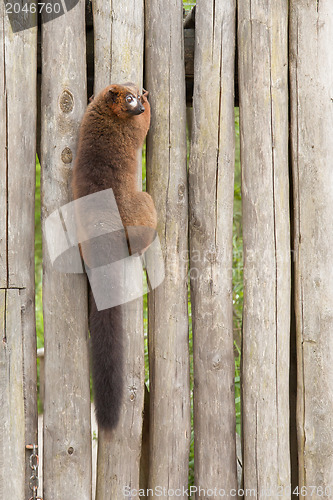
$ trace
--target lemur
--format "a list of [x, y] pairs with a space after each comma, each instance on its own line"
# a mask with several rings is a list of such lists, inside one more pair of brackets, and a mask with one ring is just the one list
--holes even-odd
[[[139, 191], [137, 178], [138, 164], [138, 152], [142, 146], [150, 125], [150, 108], [147, 98], [148, 94], [144, 89], [141, 96], [135, 84], [129, 83], [122, 85], [110, 85], [93, 98], [88, 106], [81, 123], [77, 153], [73, 173], [72, 188], [74, 200], [112, 187], [123, 226], [129, 254], [143, 253], [154, 239], [157, 222], [156, 212], [152, 198], [148, 193]], [[122, 305], [99, 311], [90, 288], [89, 293], [89, 328], [92, 341], [92, 360], [94, 395], [97, 421], [100, 427], [110, 429], [115, 427], [119, 419], [123, 393], [123, 364], [125, 355], [122, 345], [123, 336], [127, 334], [122, 325]], [[100, 213], [97, 208], [95, 213], [79, 213], [77, 223], [83, 233], [90, 224], [98, 221], [103, 223], [106, 214]], [[87, 239], [80, 249], [82, 257], [88, 267], [93, 267], [95, 259], [95, 246]], [[102, 246], [108, 254], [108, 244], [104, 242]], [[130, 229], [132, 237], [127, 234]]]

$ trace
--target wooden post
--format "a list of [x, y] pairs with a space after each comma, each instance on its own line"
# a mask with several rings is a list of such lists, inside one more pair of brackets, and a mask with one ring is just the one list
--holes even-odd
[[20, 289], [0, 289], [0, 322], [1, 342], [0, 367], [0, 414], [3, 424], [0, 440], [0, 488], [1, 498], [5, 498], [8, 494], [14, 498], [25, 498], [26, 487], [25, 478], [25, 425], [23, 379], [23, 339], [21, 322], [16, 320], [21, 317], [21, 304]]
[[[123, 330], [126, 334], [123, 339], [124, 359], [124, 400], [118, 425], [109, 435], [99, 429], [96, 500], [104, 500], [108, 498], [115, 500], [123, 500], [125, 487], [139, 490], [140, 461], [142, 433], [142, 416], [144, 401], [144, 347], [142, 298], [122, 305]], [[95, 60], [95, 76], [94, 93], [96, 94], [106, 86], [112, 83], [123, 83], [131, 81], [142, 88], [143, 68], [144, 9], [143, 0], [133, 2], [94, 0], [93, 4], [94, 16]], [[138, 184], [141, 190], [141, 170], [139, 166]], [[140, 166], [141, 159], [137, 158]]]
[[290, 499], [289, 412], [290, 255], [288, 151], [288, 29], [288, 0], [277, 0], [264, 3], [257, 0], [245, 0], [238, 3], [238, 33], [240, 114], [244, 254], [244, 289], [242, 369], [243, 472], [245, 489], [254, 489], [258, 499], [265, 489], [271, 489], [274, 498]]
[[68, 496], [73, 500], [91, 500], [91, 450], [89, 365], [88, 356], [87, 299], [86, 278], [82, 275], [61, 273], [52, 267], [46, 243], [45, 220], [53, 212], [71, 200], [71, 177], [77, 141], [79, 124], [86, 106], [86, 81], [84, 0], [80, 0], [74, 8], [60, 17], [42, 25], [42, 65], [43, 71], [41, 113], [42, 222], [43, 238], [43, 264], [44, 268], [43, 297], [45, 347], [45, 374], [43, 479], [45, 499], [61, 499]]
[[144, 5], [143, 0], [136, 0], [135, 2], [127, 3], [122, 0], [110, 0], [103, 2], [100, 0], [93, 0], [94, 26], [95, 61], [94, 72], [94, 92], [97, 93], [111, 83], [117, 83], [134, 82], [139, 88], [142, 84], [143, 68], [143, 46], [144, 14]]
[[191, 284], [194, 369], [194, 434], [195, 484], [204, 488], [223, 488], [228, 498], [231, 489], [237, 488], [234, 380], [233, 324], [232, 313], [232, 231], [234, 175], [234, 103], [235, 1], [217, 2], [210, 0], [203, 0], [197, 3], [196, 10], [195, 70], [194, 81], [193, 120], [189, 173]]
[[[25, 451], [25, 444], [37, 443], [37, 387], [34, 282], [34, 206], [36, 151], [36, 85], [37, 63], [37, 27], [14, 32], [5, 11], [6, 7], [3, 3], [0, 7], [1, 26], [0, 31], [0, 86], [2, 90], [0, 97], [0, 290], [1, 294], [0, 321], [1, 338], [0, 371], [1, 388], [0, 419], [4, 427], [0, 441], [0, 497], [4, 499], [8, 495], [17, 498], [29, 498], [32, 493], [29, 487], [29, 478], [31, 474], [28, 458], [32, 451]], [[32, 25], [35, 15], [21, 13], [21, 27]]]
[[[190, 438], [190, 413], [187, 285], [188, 235], [188, 208], [186, 154], [186, 114], [182, 11], [182, 2], [178, 0], [163, 3], [147, 0], [145, 13], [146, 83], [152, 110], [152, 120], [147, 142], [147, 187], [154, 200], [158, 216], [158, 231], [165, 263], [165, 281], [148, 295], [149, 322], [150, 402], [150, 447], [149, 488], [162, 487], [173, 489], [188, 487], [188, 461]], [[164, 498], [175, 498], [167, 492]]]
[[290, 35], [291, 126], [292, 162], [294, 189], [294, 247], [296, 292], [295, 296], [298, 376], [297, 413], [299, 477], [299, 486], [307, 487], [310, 499], [310, 486], [317, 486], [314, 495], [332, 497], [333, 471], [333, 368], [332, 359], [333, 319], [333, 170], [332, 166], [333, 146], [331, 133], [333, 126], [333, 56], [332, 51], [333, 29], [333, 10], [329, 2], [311, 2], [291, 0]]

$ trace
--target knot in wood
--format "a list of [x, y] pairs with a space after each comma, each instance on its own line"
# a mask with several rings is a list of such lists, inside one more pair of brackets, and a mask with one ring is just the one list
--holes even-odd
[[213, 263], [217, 262], [217, 252], [215, 248], [212, 248], [206, 252], [206, 260], [211, 263]]
[[70, 164], [72, 161], [72, 157], [73, 157], [71, 149], [69, 147], [65, 147], [62, 152], [61, 155], [62, 162], [65, 164]]
[[74, 98], [72, 94], [69, 90], [64, 90], [61, 95], [60, 100], [60, 107], [64, 114], [65, 113], [69, 113], [73, 110], [74, 106]]
[[195, 216], [197, 215], [192, 214], [191, 220], [191, 224], [194, 229], [199, 230], [201, 228], [201, 224], [200, 220]]
[[137, 388], [134, 386], [130, 387], [129, 386], [130, 396], [130, 401], [133, 402], [136, 398]]
[[179, 202], [182, 202], [184, 199], [185, 190], [185, 186], [182, 182], [180, 185], [179, 183], [178, 190], [178, 198]]
[[220, 370], [222, 367], [222, 361], [219, 355], [217, 355], [213, 358], [212, 363], [213, 370]]

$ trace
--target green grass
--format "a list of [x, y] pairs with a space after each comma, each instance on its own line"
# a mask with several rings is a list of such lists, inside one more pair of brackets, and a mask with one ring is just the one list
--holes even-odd
[[241, 338], [243, 300], [243, 248], [242, 225], [241, 188], [241, 175], [240, 154], [239, 131], [239, 108], [235, 108], [235, 133], [236, 137], [235, 160], [234, 204], [233, 225], [233, 319], [235, 354], [235, 394], [236, 416], [236, 429], [238, 434], [241, 435], [241, 416], [240, 395], [241, 391], [240, 384], [240, 362], [241, 348], [240, 344]]
[[[42, 245], [41, 224], [40, 211], [41, 207], [40, 186], [40, 162], [36, 154], [36, 179], [35, 202], [35, 299], [36, 321], [37, 349], [38, 349], [44, 346], [44, 329], [42, 303]], [[39, 361], [37, 359], [37, 369], [38, 401], [38, 412], [42, 413], [42, 404], [39, 395], [40, 374]]]
[[42, 241], [41, 228], [40, 209], [41, 205], [40, 192], [40, 165], [37, 155], [36, 158], [36, 183], [35, 206], [35, 277], [36, 299], [36, 319], [37, 341], [37, 348], [43, 347], [44, 343], [44, 331], [42, 307]]
[[196, 3], [196, 1], [194, 0], [183, 0], [183, 7], [185, 8], [186, 12], [190, 11], [192, 8]]

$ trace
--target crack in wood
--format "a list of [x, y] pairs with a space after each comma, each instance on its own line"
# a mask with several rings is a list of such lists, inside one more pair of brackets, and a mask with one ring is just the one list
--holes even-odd
[[9, 188], [8, 181], [8, 171], [9, 173], [8, 164], [8, 97], [7, 93], [6, 70], [6, 48], [5, 25], [5, 18], [3, 18], [3, 36], [4, 34], [3, 43], [3, 71], [4, 85], [5, 109], [5, 156], [6, 168], [5, 166], [6, 174], [6, 178], [5, 182], [6, 184], [5, 188], [6, 194], [6, 213], [5, 217], [6, 223], [5, 231], [6, 237], [6, 285], [9, 286], [9, 269], [8, 246], [8, 226], [9, 222], [8, 199]]
[[168, 84], [168, 94], [169, 92], [168, 101], [168, 180], [166, 194], [165, 220], [164, 235], [164, 244], [166, 245], [167, 236], [168, 216], [168, 208], [169, 194], [171, 171], [171, 101], [172, 97], [171, 92], [171, 76], [172, 56], [171, 58], [172, 52], [172, 27], [169, 23], [169, 61]]
[[4, 346], [6, 346], [7, 342], [6, 331], [7, 333], [7, 291], [5, 288], [4, 305], [4, 319], [3, 323], [4, 327], [3, 337], [2, 341]]
[[275, 396], [276, 402], [277, 436], [277, 465], [279, 462], [278, 458], [279, 454], [279, 426], [278, 383], [279, 378], [278, 375], [278, 263], [277, 240], [276, 210], [275, 180], [275, 152], [274, 121], [273, 90], [272, 92], [272, 40], [270, 40], [269, 50], [270, 64], [270, 102], [271, 148], [272, 176], [273, 222], [274, 253], [275, 261], [275, 339]]
[[[217, 225], [218, 213], [218, 192], [219, 170], [220, 143], [221, 113], [222, 105], [221, 100], [222, 102], [222, 78], [223, 56], [223, 46], [222, 42], [223, 38], [223, 24], [224, 18], [221, 25], [221, 35], [220, 58], [220, 63], [219, 86], [219, 100], [218, 123], [218, 136], [217, 141], [216, 164], [216, 178], [215, 183], [216, 181], [215, 198], [215, 226], [214, 230], [215, 234], [215, 247], [217, 243], [217, 231], [218, 223]], [[215, 8], [215, 1], [214, 6]]]
[[258, 496], [258, 500], [259, 500], [259, 483], [258, 464], [258, 403], [256, 400], [256, 420], [255, 425], [256, 423], [255, 436], [255, 463], [256, 483], [256, 489]]
[[6, 290], [4, 291], [11, 290], [24, 290], [27, 288], [25, 287], [0, 287], [0, 290]]
[[[113, 5], [113, 1], [111, 0], [110, 7], [110, 32], [110, 61], [111, 59], [110, 70], [109, 83], [113, 82], [112, 81], [112, 70], [113, 64], [112, 64], [113, 44], [113, 28], [114, 16]], [[97, 94], [96, 89], [95, 87], [94, 90], [95, 95]], [[99, 92], [102, 89], [98, 89]]]
[[212, 30], [212, 54], [211, 56], [213, 62], [214, 55], [215, 37], [215, 20], [216, 14], [215, 16], [216, 4], [216, 0], [213, 0], [213, 8], [212, 25], [213, 29]]

